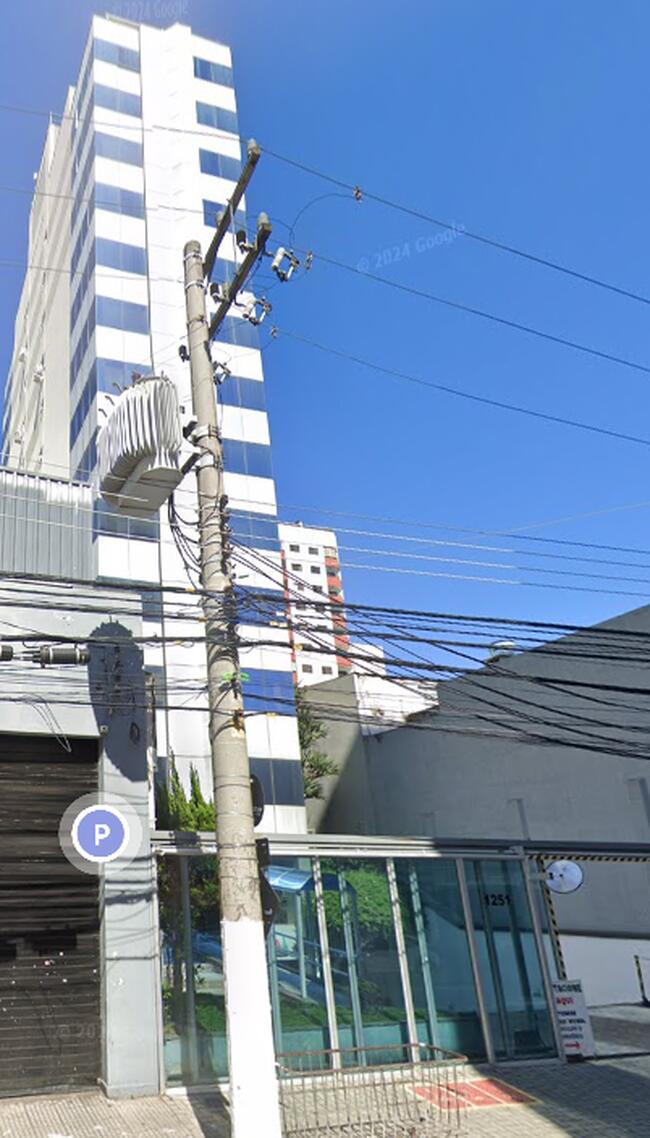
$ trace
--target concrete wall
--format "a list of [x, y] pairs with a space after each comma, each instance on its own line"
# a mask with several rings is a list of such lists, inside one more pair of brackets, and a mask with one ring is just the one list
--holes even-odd
[[[439, 684], [440, 709], [417, 717], [413, 725], [363, 739], [357, 726], [328, 721], [327, 751], [341, 762], [341, 776], [330, 785], [317, 822], [324, 831], [433, 836], [437, 838], [480, 838], [617, 842], [650, 842], [650, 749], [650, 704], [641, 693], [622, 693], [615, 688], [650, 688], [646, 675], [647, 640], [624, 633], [650, 633], [650, 608], [642, 608], [600, 626], [624, 634], [620, 637], [577, 634], [555, 642], [550, 650], [521, 653], [461, 679]], [[644, 865], [628, 865], [615, 874], [610, 865], [587, 864], [585, 885], [579, 893], [557, 899], [560, 926], [568, 932], [614, 932], [632, 938], [650, 936], [650, 872]]]

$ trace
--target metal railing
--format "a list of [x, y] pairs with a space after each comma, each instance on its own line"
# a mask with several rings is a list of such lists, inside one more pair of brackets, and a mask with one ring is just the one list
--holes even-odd
[[445, 1138], [462, 1134], [466, 1127], [466, 1101], [458, 1092], [458, 1073], [467, 1062], [463, 1056], [428, 1045], [397, 1044], [388, 1046], [285, 1053], [277, 1056], [284, 1138]]

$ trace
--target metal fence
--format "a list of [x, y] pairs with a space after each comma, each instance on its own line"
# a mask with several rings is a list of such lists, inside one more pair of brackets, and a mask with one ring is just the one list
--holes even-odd
[[284, 1138], [444, 1138], [465, 1132], [466, 1108], [458, 1091], [458, 1073], [466, 1062], [465, 1057], [430, 1046], [408, 1044], [404, 1046], [351, 1048], [334, 1051], [284, 1053], [278, 1056]]

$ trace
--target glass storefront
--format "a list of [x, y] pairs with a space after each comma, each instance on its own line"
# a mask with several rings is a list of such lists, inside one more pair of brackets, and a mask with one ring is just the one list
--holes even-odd
[[534, 932], [521, 865], [512, 860], [467, 860], [465, 867], [479, 966], [496, 1057], [510, 1059], [553, 1055], [555, 1051], [553, 1028], [545, 992], [542, 965]]
[[[385, 1063], [402, 1061], [409, 1043], [431, 1044], [479, 1060], [489, 1058], [512, 1059], [556, 1054], [555, 1034], [546, 994], [545, 976], [521, 864], [518, 859], [434, 857], [272, 857], [266, 874], [279, 902], [276, 920], [266, 945], [277, 1054], [299, 1053], [295, 1064], [320, 1066], [339, 1050], [342, 1062]], [[166, 1078], [169, 1085], [209, 1084], [228, 1075], [216, 856], [167, 854], [159, 858], [162, 989]]]
[[438, 858], [425, 860], [396, 859], [396, 871], [419, 1041], [461, 1053], [472, 1059], [486, 1059], [486, 1054], [456, 866], [453, 860]]

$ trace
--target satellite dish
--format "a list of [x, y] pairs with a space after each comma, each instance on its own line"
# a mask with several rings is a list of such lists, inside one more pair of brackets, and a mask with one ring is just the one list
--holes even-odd
[[546, 867], [545, 881], [548, 887], [553, 893], [564, 894], [571, 893], [579, 889], [584, 881], [584, 873], [582, 867], [576, 862], [568, 860], [555, 860]]

